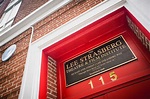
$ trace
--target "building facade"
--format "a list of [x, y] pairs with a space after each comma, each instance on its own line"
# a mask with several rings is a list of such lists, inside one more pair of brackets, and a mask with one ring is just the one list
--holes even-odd
[[150, 82], [150, 27], [150, 15], [148, 12], [150, 1], [148, 0], [142, 1], [138, 0], [132, 1], [134, 0], [0, 0], [0, 75], [0, 98], [3, 99], [67, 99], [90, 99], [88, 98], [97, 99], [149, 99], [150, 97], [149, 93], [150, 89], [148, 85]]

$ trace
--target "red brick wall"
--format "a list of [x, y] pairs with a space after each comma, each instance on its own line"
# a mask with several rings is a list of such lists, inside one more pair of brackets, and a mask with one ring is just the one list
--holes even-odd
[[[1, 52], [0, 57], [0, 99], [17, 99], [19, 94], [21, 84], [24, 68], [26, 58], [27, 54], [29, 41], [31, 30], [27, 30], [29, 31], [25, 31], [25, 32], [14, 39], [12, 40], [11, 41], [0, 48], [0, 54]], [[2, 62], [1, 58], [2, 54], [6, 49], [7, 48], [11, 45], [13, 44], [16, 44], [17, 46], [17, 48], [14, 54], [13, 55], [8, 61]]]
[[56, 99], [57, 97], [57, 77], [56, 73], [57, 75], [56, 70], [56, 61], [54, 60], [50, 57], [48, 57], [48, 74], [47, 78], [48, 76], [47, 80], [48, 78], [47, 85], [47, 99]]
[[[21, 84], [24, 68], [25, 63], [28, 49], [29, 41], [30, 37], [31, 29], [29, 29], [9, 42], [1, 47], [0, 48], [0, 99], [18, 99]], [[48, 1], [49, 0], [23, 0], [21, 6], [14, 22], [14, 24], [16, 23], [28, 15], [42, 5]], [[15, 44], [17, 45], [17, 49], [13, 56], [7, 61], [6, 62], [2, 62], [1, 59], [2, 54], [11, 44]], [[1, 14], [7, 6], [10, 0], [5, 0], [4, 4], [0, 8], [0, 16]]]
[[[27, 54], [29, 41], [31, 32], [31, 29], [29, 29], [23, 33], [7, 43], [1, 47], [0, 48], [0, 99], [7, 99], [5, 98], [17, 99], [19, 94], [24, 68], [25, 63]], [[33, 41], [37, 40], [38, 39], [48, 33], [62, 25], [72, 19], [86, 11], [96, 5], [103, 1], [104, 0], [74, 0], [74, 1], [63, 7], [62, 8], [46, 18], [34, 25], [35, 30], [34, 32]], [[15, 20], [14, 24], [22, 19], [26, 16], [28, 15], [40, 6], [46, 2], [48, 1], [46, 0], [23, 0], [22, 4], [18, 13]], [[56, 65], [54, 61], [51, 63], [51, 58], [49, 58], [48, 73], [49, 77], [48, 75], [47, 98], [57, 98], [56, 93], [57, 95], [57, 90], [56, 86], [57, 81], [56, 76]], [[7, 48], [12, 44], [16, 44], [17, 45], [17, 49], [15, 53], [8, 61], [4, 62], [1, 61], [1, 58], [2, 54], [5, 50]], [[82, 1], [80, 3], [76, 2], [78, 1]]]
[[[103, 1], [105, 0], [74, 0], [74, 1], [65, 6], [51, 15], [46, 18], [35, 25], [35, 31], [33, 37], [33, 41], [37, 40], [39, 38], [55, 29], [69, 21], [79, 15], [88, 10], [94, 6], [102, 2]], [[80, 1], [79, 3], [76, 1]]]
[[22, 3], [20, 7], [16, 17], [13, 24], [17, 23], [19, 21], [24, 18], [38, 8], [48, 1], [49, 0], [22, 0]]

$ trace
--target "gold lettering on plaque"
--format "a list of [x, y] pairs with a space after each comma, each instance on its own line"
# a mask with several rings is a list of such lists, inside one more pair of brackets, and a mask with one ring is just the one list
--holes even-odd
[[108, 55], [120, 50], [121, 49], [125, 48], [127, 46], [123, 45], [123, 43], [119, 40], [117, 41], [112, 43], [97, 50], [98, 51], [92, 51], [88, 53], [90, 54], [87, 54], [79, 59], [80, 60], [74, 60], [74, 61], [67, 64], [66, 65], [66, 69], [67, 73], [71, 72], [85, 65], [93, 62], [97, 60], [100, 60], [104, 57], [108, 56]]

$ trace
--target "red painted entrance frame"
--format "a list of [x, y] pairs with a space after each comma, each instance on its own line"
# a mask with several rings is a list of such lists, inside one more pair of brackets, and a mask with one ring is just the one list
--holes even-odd
[[[103, 34], [103, 33], [107, 33], [105, 34], [112, 32], [115, 28], [117, 33], [124, 31], [120, 29], [129, 29], [128, 24], [127, 26], [126, 16], [128, 16], [140, 29], [147, 37], [149, 40], [150, 38], [150, 37], [149, 33], [133, 15], [123, 7], [123, 8], [120, 9], [93, 23], [80, 30], [73, 34], [58, 42], [43, 50], [42, 56], [41, 75], [40, 80], [40, 84], [39, 99], [46, 99], [47, 83], [47, 56], [49, 56], [56, 60], [58, 64], [59, 65], [64, 61], [70, 58], [69, 57], [69, 56], [73, 56], [79, 54], [80, 50], [82, 52], [91, 48], [94, 44], [98, 43], [98, 40], [97, 42], [93, 42], [92, 41], [96, 39], [99, 36], [104, 37], [102, 40], [104, 40], [104, 42], [107, 37], [107, 35]], [[62, 92], [65, 89], [61, 88], [61, 83], [65, 83], [59, 80], [62, 76], [60, 76], [60, 70], [63, 68], [59, 68], [59, 66], [58, 67], [58, 98], [62, 98], [63, 97]], [[148, 75], [150, 70], [147, 70], [147, 72], [144, 72], [143, 75], [147, 75]], [[101, 34], [98, 34], [99, 29], [96, 28], [100, 28], [101, 32]], [[91, 41], [91, 46], [90, 44], [86, 45], [87, 41], [88, 42]], [[144, 52], [148, 55], [150, 55], [148, 51]], [[88, 95], [86, 96], [92, 95], [88, 93], [85, 95], [84, 93], [84, 96]], [[94, 90], [96, 91], [92, 93], [93, 94], [98, 92], [98, 90]], [[93, 35], [91, 31], [94, 31], [95, 34]], [[87, 45], [86, 46], [83, 50], [82, 47], [83, 46]], [[78, 51], [79, 52], [75, 52], [73, 51], [77, 49]], [[138, 76], [142, 75], [142, 74], [138, 74], [140, 75], [135, 75]], [[113, 39], [114, 36], [112, 35], [111, 35]], [[105, 37], [102, 35], [105, 35], [106, 36], [106, 38]], [[145, 50], [147, 49], [143, 49], [141, 50]], [[80, 97], [75, 97], [77, 98], [81, 97], [79, 96]], [[121, 28], [119, 29], [116, 28]], [[114, 35], [116, 36], [117, 34]], [[117, 83], [118, 84], [121, 82]], [[68, 48], [69, 46], [69, 50]], [[107, 87], [109, 87], [108, 85]], [[72, 53], [69, 53], [70, 52]]]

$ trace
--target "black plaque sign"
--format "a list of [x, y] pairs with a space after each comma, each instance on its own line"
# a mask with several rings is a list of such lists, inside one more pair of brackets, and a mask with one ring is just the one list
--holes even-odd
[[122, 36], [120, 36], [108, 42], [93, 49], [83, 54], [68, 61], [64, 63], [65, 68], [66, 80], [66, 85], [67, 87], [92, 77], [107, 71], [111, 69], [115, 68], [122, 65], [137, 59], [133, 52], [131, 50], [126, 42]]

